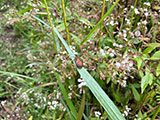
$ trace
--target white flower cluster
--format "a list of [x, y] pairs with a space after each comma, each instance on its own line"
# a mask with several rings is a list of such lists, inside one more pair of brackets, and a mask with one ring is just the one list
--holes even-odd
[[121, 48], [124, 46], [122, 45], [118, 45], [117, 43], [113, 43], [113, 46]]
[[135, 13], [136, 15], [141, 13], [139, 11], [136, 7], [135, 9]]
[[126, 87], [126, 83], [127, 84], [126, 82], [128, 81], [124, 80], [119, 81], [121, 80], [117, 80], [117, 81], [122, 87]]
[[123, 114], [121, 115], [126, 116], [128, 116], [129, 112], [129, 111], [132, 109], [127, 107], [129, 106], [124, 106], [126, 107]]
[[150, 6], [151, 5], [150, 2], [144, 2], [143, 4], [147, 6]]
[[105, 51], [102, 49], [100, 49], [100, 54], [103, 56], [105, 56]]
[[113, 57], [117, 54], [116, 53], [114, 50], [110, 49], [108, 49], [106, 53], [107, 54], [111, 57]]
[[[44, 94], [38, 92], [34, 92], [34, 91], [33, 89], [29, 89], [28, 91], [23, 92], [19, 98], [20, 100], [24, 100], [23, 101], [22, 103], [26, 105], [30, 105], [33, 104], [35, 108], [40, 109], [45, 109], [45, 107], [49, 107], [49, 110], [55, 110], [58, 106], [58, 109], [60, 109], [64, 110], [64, 108], [62, 104], [57, 101], [52, 99], [47, 96], [44, 96]], [[55, 90], [54, 89], [54, 93], [56, 93], [55, 95], [55, 99], [59, 99], [60, 93], [59, 93]], [[32, 97], [29, 95], [27, 94], [33, 94]], [[19, 92], [18, 94], [20, 94]]]
[[106, 23], [106, 26], [111, 25], [111, 26], [118, 25], [118, 22], [113, 20], [115, 19], [114, 18], [110, 18], [112, 19]]
[[71, 46], [69, 46], [72, 51], [75, 55], [79, 55], [78, 54], [75, 50], [75, 47], [70, 45]]
[[132, 67], [133, 67], [133, 61], [131, 61], [130, 62], [129, 57], [127, 57], [127, 54], [122, 57], [124, 58], [121, 62], [117, 62], [116, 64], [116, 68], [119, 69], [120, 67], [125, 68], [126, 71], [130, 72]]
[[79, 78], [78, 81], [80, 84], [78, 84], [78, 88], [82, 88], [83, 86], [87, 86], [86, 85], [85, 81], [81, 78]]
[[98, 117], [102, 114], [98, 111], [95, 111], [95, 117], [96, 117], [100, 118]]

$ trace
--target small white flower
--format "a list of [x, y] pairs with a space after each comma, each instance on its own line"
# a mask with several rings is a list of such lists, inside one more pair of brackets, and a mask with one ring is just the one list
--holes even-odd
[[129, 8], [124, 8], [124, 11], [127, 11], [128, 9]]
[[43, 97], [44, 102], [46, 102], [46, 97]]
[[110, 23], [106, 23], [106, 26], [110, 25], [108, 24]]
[[127, 36], [127, 34], [125, 33], [123, 35], [125, 39]]
[[64, 51], [63, 50], [62, 54], [66, 54], [68, 52]]
[[147, 12], [143, 14], [147, 17], [149, 16], [149, 13]]
[[131, 62], [133, 61], [129, 62], [129, 67], [132, 67], [133, 66], [133, 62]]
[[132, 10], [134, 7], [135, 6], [131, 6]]
[[113, 76], [117, 75], [116, 74], [115, 71], [112, 75]]
[[51, 102], [49, 100], [48, 105], [51, 105]]
[[118, 32], [119, 35], [122, 35], [122, 32]]
[[95, 117], [99, 117], [101, 114], [99, 111], [95, 111]]
[[50, 110], [54, 110], [56, 108], [52, 106], [48, 106], [50, 107]]
[[7, 118], [11, 117], [9, 116], [11, 115], [7, 114]]
[[38, 108], [40, 108], [40, 106], [36, 103], [33, 105]]
[[138, 26], [142, 24], [140, 23], [139, 21], [137, 24]]
[[52, 105], [54, 105], [54, 107], [58, 106], [58, 102], [56, 101], [52, 101]]
[[114, 25], [114, 21], [110, 21], [110, 23], [113, 27]]
[[142, 34], [141, 33], [140, 31], [136, 31], [135, 34], [136, 37], [138, 37]]
[[5, 100], [0, 102], [2, 103], [1, 104], [4, 106], [7, 101]]
[[121, 66], [121, 65], [118, 61], [116, 64], [116, 68], [122, 67]]
[[80, 82], [80, 84], [78, 84], [78, 88], [83, 88], [81, 87], [86, 86], [86, 84], [82, 78], [80, 78], [76, 81]]
[[127, 105], [125, 106], [127, 111], [129, 112], [131, 109], [131, 107], [130, 109]]
[[126, 80], [123, 80], [121, 84], [122, 87], [126, 87]]
[[125, 33], [127, 33], [127, 31], [125, 30], [122, 31]]
[[126, 111], [124, 111], [125, 116], [128, 116], [128, 112]]
[[100, 49], [100, 54], [103, 56], [105, 56], [105, 51], [102, 49]]
[[122, 48], [123, 46], [124, 45], [119, 45], [119, 48]]
[[135, 14], [140, 14], [140, 13], [136, 7], [135, 10]]
[[150, 6], [151, 5], [150, 2], [144, 2], [144, 5]]
[[81, 87], [86, 86], [86, 83], [85, 82], [80, 82], [82, 83], [78, 84], [78, 88], [83, 88]]
[[117, 44], [115, 43], [113, 43], [113, 46], [117, 46]]
[[145, 8], [144, 7], [144, 11], [147, 12], [149, 10]]
[[80, 78], [76, 81], [81, 82], [85, 81], [81, 78]]
[[127, 21], [127, 24], [130, 24], [130, 20], [126, 18], [125, 17], [125, 21]]
[[114, 57], [114, 54], [113, 53], [109, 53], [110, 58], [111, 57]]
[[147, 21], [145, 20], [141, 22], [146, 25], [147, 23]]
[[126, 28], [127, 31], [129, 31], [129, 28]]

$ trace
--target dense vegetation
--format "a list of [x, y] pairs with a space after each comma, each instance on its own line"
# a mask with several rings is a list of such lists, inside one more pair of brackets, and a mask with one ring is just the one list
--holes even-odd
[[1, 120], [54, 120], [105, 120], [109, 119], [114, 120], [141, 120], [152, 119], [150, 120], [160, 119], [160, 21], [160, 5], [159, 0], [103, 0], [12, 0], [0, 1], [0, 92], [0, 116]]

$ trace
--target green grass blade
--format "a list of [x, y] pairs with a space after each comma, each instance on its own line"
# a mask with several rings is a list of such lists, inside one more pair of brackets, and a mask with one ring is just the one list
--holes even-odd
[[99, 26], [103, 21], [110, 13], [115, 6], [117, 5], [120, 0], [117, 0], [115, 3], [107, 12], [96, 25], [89, 33], [84, 39], [81, 43], [81, 45], [86, 41], [89, 39], [90, 39], [90, 38], [93, 33]]
[[156, 116], [158, 116], [158, 114], [160, 111], [160, 104], [152, 117], [152, 119], [150, 120], [155, 120]]
[[78, 69], [79, 72], [81, 76], [86, 83], [89, 88], [100, 103], [108, 114], [112, 120], [125, 120], [125, 119], [122, 115], [118, 109], [111, 100], [102, 89], [94, 79], [88, 72], [85, 68], [81, 68], [83, 69]]
[[0, 72], [1, 74], [8, 75], [12, 77], [20, 77], [32, 80], [37, 81], [39, 80], [37, 79], [23, 75], [11, 72], [1, 71]]
[[67, 104], [69, 107], [74, 117], [76, 118], [77, 114], [76, 108], [74, 106], [72, 102], [69, 98], [64, 86], [61, 81], [59, 77], [59, 75], [58, 75], [54, 72], [55, 75], [58, 82], [60, 88], [63, 94], [65, 101], [66, 99]]
[[85, 106], [85, 93], [84, 91], [83, 95], [80, 107], [77, 118], [77, 120], [81, 120], [82, 118]]
[[67, 111], [69, 116], [71, 120], [74, 120], [73, 116], [72, 116], [70, 111], [68, 107], [65, 103], [63, 99], [61, 98], [60, 100], [62, 104], [63, 104], [66, 109], [66, 111]]

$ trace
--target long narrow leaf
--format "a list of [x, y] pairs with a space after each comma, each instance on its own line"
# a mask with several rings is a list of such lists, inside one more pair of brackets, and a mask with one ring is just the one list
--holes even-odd
[[77, 118], [77, 120], [81, 120], [82, 118], [85, 106], [85, 94], [84, 92], [82, 99], [80, 107]]
[[37, 81], [39, 80], [28, 76], [27, 76], [15, 73], [12, 72], [0, 71], [1, 74], [8, 75], [12, 77], [20, 77], [32, 80]]
[[57, 75], [54, 71], [54, 75], [55, 74], [60, 88], [63, 94], [64, 98], [66, 101], [69, 107], [72, 112], [73, 115], [76, 119], [77, 113], [77, 112], [72, 102], [69, 98], [64, 86], [61, 82], [60, 77], [59, 79], [59, 75]]

